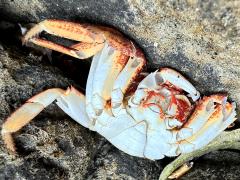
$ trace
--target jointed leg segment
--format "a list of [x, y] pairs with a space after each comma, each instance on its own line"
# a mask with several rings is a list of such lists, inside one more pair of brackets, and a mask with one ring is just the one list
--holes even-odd
[[[60, 103], [58, 103], [62, 109], [74, 119], [77, 121], [84, 121], [82, 124], [88, 127], [87, 125], [89, 124], [88, 118], [86, 114], [85, 113], [85, 109], [81, 109], [85, 103], [85, 99], [83, 95], [75, 89], [72, 87], [66, 91], [63, 90], [59, 88], [55, 88], [46, 90], [36, 95], [31, 98], [23, 105], [19, 108], [8, 118], [6, 120], [3, 124], [1, 133], [4, 141], [8, 149], [9, 149], [15, 153], [15, 149], [11, 134], [21, 129], [21, 128], [27, 124], [35, 117], [46, 107], [50, 104], [57, 99], [59, 100], [57, 101], [65, 101], [66, 107], [67, 105], [68, 109], [64, 108]], [[77, 114], [79, 116], [76, 116], [77, 111], [77, 110], [82, 112], [81, 114]], [[75, 110], [70, 108], [74, 107], [76, 109]]]
[[[59, 20], [45, 20], [36, 25], [24, 36], [23, 41], [24, 44], [30, 42], [40, 46], [60, 52], [80, 59], [85, 59], [94, 55], [103, 48], [105, 40], [104, 37], [94, 32], [91, 32], [87, 27], [90, 25], [82, 25], [75, 23], [71, 22], [67, 22]], [[82, 43], [78, 43], [70, 47], [66, 47], [50, 41], [42, 39], [37, 37], [42, 31], [45, 31], [49, 33], [54, 35], [72, 40], [79, 41]]]

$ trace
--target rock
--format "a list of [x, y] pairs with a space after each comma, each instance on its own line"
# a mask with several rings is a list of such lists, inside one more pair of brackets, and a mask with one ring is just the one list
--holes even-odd
[[92, 172], [90, 171], [88, 175], [88, 179], [158, 179], [160, 172], [162, 168], [161, 165], [156, 162], [131, 156], [124, 153], [120, 151], [116, 151], [116, 148], [112, 148], [112, 144], [107, 143], [103, 145], [103, 151], [99, 152], [95, 158], [94, 162], [91, 167]]
[[[61, 1], [39, 0], [29, 1], [25, 0], [11, 1], [3, 0], [0, 4], [0, 16], [2, 20], [18, 23], [38, 22], [47, 18], [55, 18], [109, 25], [119, 30], [139, 45], [147, 56], [149, 71], [166, 66], [176, 69], [185, 75], [197, 88], [203, 94], [209, 94], [223, 92], [228, 92], [230, 100], [237, 101], [239, 112], [240, 90], [240, 40], [240, 30], [239, 26], [240, 18], [239, 10], [240, 6], [240, 1], [204, 1], [188, 0], [178, 1], [174, 0], [168, 1], [149, 0], [143, 1], [137, 0], [109, 1], [77, 0]], [[1, 166], [0, 174], [6, 174], [6, 177], [37, 177], [26, 172], [26, 166], [35, 167], [36, 174], [45, 177], [65, 177], [102, 179], [106, 178], [131, 179], [157, 179], [157, 175], [153, 171], [160, 172], [164, 161], [157, 162], [159, 167], [155, 166], [153, 162], [131, 157], [118, 151], [110, 145], [110, 149], [105, 156], [95, 152], [104, 147], [97, 141], [104, 142], [102, 138], [82, 128], [60, 112], [55, 106], [52, 106], [22, 131], [27, 137], [16, 136], [20, 143], [23, 155], [13, 160], [12, 156], [6, 155], [6, 151], [1, 147], [1, 151], [4, 155]], [[1, 101], [0, 116], [1, 120], [5, 119], [12, 110], [19, 106], [22, 102], [43, 89], [50, 87], [65, 87], [70, 84], [69, 79], [63, 77], [59, 71], [43, 62], [39, 57], [31, 56], [21, 49], [13, 52], [12, 47], [7, 49], [2, 42], [0, 68], [0, 77]], [[214, 179], [239, 179], [239, 170], [236, 159], [232, 159], [230, 167], [221, 165], [229, 161], [231, 151], [220, 151], [216, 156], [208, 155], [196, 162], [196, 167], [185, 177], [196, 179], [209, 178]], [[46, 142], [40, 132], [34, 133], [35, 126], [40, 128], [36, 125], [39, 124], [41, 131], [45, 131], [49, 134]], [[74, 134], [78, 137], [88, 137], [89, 142], [85, 144], [85, 139], [75, 140], [82, 143], [75, 145]], [[73, 161], [69, 155], [75, 149], [80, 149]], [[61, 152], [61, 157], [53, 157], [52, 151]], [[59, 126], [60, 122], [67, 125], [64, 131]], [[49, 165], [52, 170], [46, 171], [45, 165]], [[33, 141], [37, 146], [33, 145], [25, 141]], [[62, 136], [69, 135], [69, 137], [62, 140]], [[10, 171], [14, 172], [12, 176], [8, 175]], [[77, 129], [70, 133], [70, 128]], [[89, 146], [95, 147], [94, 152]], [[58, 122], [52, 121], [57, 118]], [[136, 174], [140, 171], [140, 176]], [[61, 129], [60, 133], [57, 129]]]
[[[40, 114], [31, 124], [26, 126], [15, 136], [15, 140], [17, 147], [19, 156], [9, 155], [3, 145], [2, 139], [0, 142], [1, 144], [0, 153], [0, 179], [34, 179], [43, 178], [52, 179], [61, 177], [64, 178], [83, 177], [87, 170], [93, 154], [93, 149], [96, 147], [98, 138], [82, 127], [78, 125], [67, 116], [55, 105], [50, 105], [50, 107]], [[22, 103], [35, 94], [40, 92], [45, 89], [52, 87], [60, 87], [65, 88], [70, 84], [75, 84], [66, 78], [54, 67], [47, 65], [36, 56], [30, 54], [26, 56], [18, 49], [4, 45], [4, 50], [0, 50], [0, 89], [1, 93], [0, 100], [0, 118], [1, 122], [15, 109], [21, 105]], [[63, 139], [62, 143], [59, 143], [58, 139]], [[69, 148], [72, 148], [72, 152], [69, 154]]]
[[194, 179], [211, 179], [215, 180], [220, 179], [239, 179], [240, 168], [239, 167], [240, 160], [237, 157], [239, 156], [239, 152], [221, 151], [215, 151], [217, 152], [212, 152], [200, 158], [194, 165], [194, 169], [193, 169], [182, 178], [183, 180]]

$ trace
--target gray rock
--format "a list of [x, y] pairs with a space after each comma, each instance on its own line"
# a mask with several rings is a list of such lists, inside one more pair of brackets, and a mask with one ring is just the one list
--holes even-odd
[[[221, 92], [227, 92], [230, 99], [239, 103], [240, 99], [240, 40], [240, 16], [239, 11], [240, 1], [202, 1], [186, 0], [180, 1], [174, 0], [168, 1], [148, 0], [144, 1], [138, 0], [109, 1], [77, 0], [62, 1], [38, 0], [31, 1], [23, 0], [14, 1], [2, 0], [0, 4], [0, 18], [15, 23], [23, 23], [38, 22], [47, 18], [56, 18], [104, 24], [114, 27], [121, 31], [140, 46], [146, 54], [150, 71], [165, 66], [175, 68], [182, 73], [199, 89], [202, 94], [209, 94]], [[53, 105], [46, 110], [32, 123], [22, 130], [20, 135], [15, 136], [21, 150], [20, 157], [14, 158], [7, 154], [6, 150], [1, 146], [1, 163], [0, 176], [12, 179], [41, 177], [46, 178], [60, 178], [119, 179], [156, 179], [166, 161], [160, 161], [156, 163], [149, 161], [131, 157], [120, 152], [110, 145], [97, 135], [82, 128], [72, 121]], [[34, 94], [50, 87], [65, 87], [74, 83], [67, 79], [57, 70], [42, 61], [41, 58], [6, 47], [2, 44], [3, 48], [0, 48], [0, 79], [1, 101], [0, 116], [1, 120], [5, 119], [10, 113], [14, 109]], [[196, 166], [185, 178], [198, 179], [239, 179], [239, 163], [237, 159], [231, 159], [231, 151], [222, 151], [214, 156], [210, 154], [197, 161]], [[221, 165], [228, 162], [232, 162], [229, 166]], [[103, 149], [107, 150], [107, 154], [101, 153]], [[237, 158], [240, 153], [234, 153]]]
[[[78, 125], [73, 121], [54, 105], [52, 105], [44, 111], [30, 124], [25, 127], [15, 136], [15, 140], [17, 147], [19, 156], [9, 155], [3, 145], [2, 139], [0, 142], [1, 144], [0, 151], [0, 179], [53, 179], [61, 177], [66, 178], [83, 177], [86, 172], [94, 152], [92, 149], [96, 148], [98, 138], [82, 127]], [[55, 68], [51, 66], [42, 65], [43, 61], [40, 60], [38, 56], [30, 55], [23, 55], [20, 50], [13, 47], [4, 46], [5, 50], [0, 50], [0, 89], [1, 93], [0, 100], [0, 116], [1, 122], [15, 109], [21, 105], [22, 103], [35, 94], [45, 89], [52, 87], [60, 87], [65, 88], [70, 84], [75, 84], [66, 78]]]

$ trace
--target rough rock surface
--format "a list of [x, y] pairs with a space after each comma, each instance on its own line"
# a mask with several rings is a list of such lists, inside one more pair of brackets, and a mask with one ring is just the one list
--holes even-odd
[[[239, 108], [240, 93], [240, 2], [236, 0], [230, 1], [221, 0], [217, 1], [173, 0], [169, 1], [149, 0], [127, 0], [119, 1], [113, 0], [109, 1], [77, 0], [62, 1], [38, 0], [29, 1], [25, 0], [0, 0], [0, 19], [18, 23], [36, 22], [48, 18], [58, 18], [79, 21], [84, 21], [109, 25], [117, 28], [138, 44], [144, 51], [147, 57], [149, 70], [165, 66], [172, 67], [183, 73], [204, 94], [223, 92], [228, 92], [231, 100], [237, 101]], [[1, 146], [0, 177], [13, 179], [24, 178], [34, 178], [39, 177], [43, 178], [98, 179], [157, 179], [159, 173], [168, 160], [154, 162], [132, 157], [120, 152], [109, 144], [105, 140], [94, 133], [89, 132], [72, 121], [53, 105], [41, 114], [36, 120], [21, 131], [16, 137], [20, 151], [19, 157], [8, 156], [5, 149]], [[62, 73], [41, 60], [39, 56], [35, 56], [11, 46], [5, 46], [4, 42], [0, 51], [0, 83], [1, 97], [0, 120], [5, 119], [11, 111], [34, 94], [49, 87], [64, 87], [75, 83], [64, 77]], [[232, 158], [240, 156], [238, 152], [221, 151], [215, 153], [211, 153], [197, 160], [195, 168], [182, 179], [240, 179], [239, 158]]]

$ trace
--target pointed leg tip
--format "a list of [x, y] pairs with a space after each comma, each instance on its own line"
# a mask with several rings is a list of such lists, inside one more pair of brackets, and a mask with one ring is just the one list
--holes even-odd
[[16, 154], [16, 150], [12, 135], [10, 134], [12, 133], [4, 133], [2, 130], [2, 138], [6, 147], [9, 151], [11, 154]]

